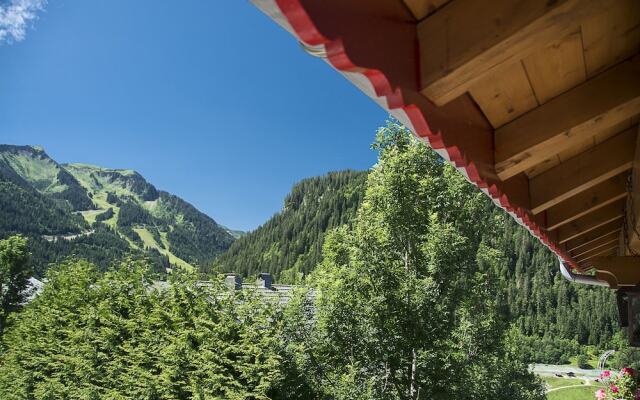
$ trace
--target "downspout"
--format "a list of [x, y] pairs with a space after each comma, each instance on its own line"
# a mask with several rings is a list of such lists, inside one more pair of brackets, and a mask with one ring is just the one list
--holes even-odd
[[578, 283], [597, 286], [609, 287], [609, 283], [599, 280], [593, 276], [572, 273], [565, 265], [563, 261], [559, 258], [560, 271], [563, 277], [567, 280], [574, 283]]

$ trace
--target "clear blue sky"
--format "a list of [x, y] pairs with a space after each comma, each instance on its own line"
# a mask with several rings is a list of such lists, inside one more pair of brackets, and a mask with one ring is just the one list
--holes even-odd
[[58, 162], [86, 162], [108, 167], [136, 169], [158, 188], [179, 195], [221, 223], [236, 229], [252, 230], [278, 211], [287, 192], [300, 179], [346, 168], [367, 169], [376, 161], [369, 147], [376, 129], [383, 124], [387, 114], [326, 64], [304, 53], [293, 38], [245, 0], [193, 0], [169, 1], [147, 0], [51, 0], [31, 25], [23, 41], [0, 44], [0, 143], [42, 145]]

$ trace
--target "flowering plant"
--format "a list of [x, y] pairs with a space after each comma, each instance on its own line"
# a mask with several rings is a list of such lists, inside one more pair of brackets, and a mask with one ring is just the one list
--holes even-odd
[[615, 376], [611, 371], [605, 370], [600, 376], [600, 378], [607, 386], [596, 391], [595, 396], [597, 400], [640, 400], [640, 390], [638, 387], [638, 380], [636, 376], [636, 372], [631, 368], [624, 368]]

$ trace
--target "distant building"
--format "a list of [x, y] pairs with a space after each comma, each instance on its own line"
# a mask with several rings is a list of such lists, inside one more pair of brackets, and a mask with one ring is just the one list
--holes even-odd
[[[266, 300], [276, 300], [281, 304], [285, 304], [292, 298], [294, 289], [302, 286], [274, 284], [271, 273], [259, 273], [254, 283], [247, 283], [243, 282], [243, 278], [238, 274], [228, 273], [225, 277], [225, 285], [232, 290], [244, 290], [256, 292], [262, 298]], [[41, 293], [46, 282], [43, 282], [35, 278], [31, 277], [27, 289], [24, 291], [29, 294], [25, 302], [28, 303]], [[159, 290], [164, 290], [169, 287], [169, 282], [165, 281], [154, 281], [152, 287]], [[204, 286], [211, 285], [211, 281], [201, 281], [198, 283]]]

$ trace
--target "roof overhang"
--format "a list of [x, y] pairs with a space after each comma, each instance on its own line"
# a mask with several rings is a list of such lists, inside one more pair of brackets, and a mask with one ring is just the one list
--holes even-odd
[[[309, 54], [323, 59], [458, 169], [470, 181], [553, 251], [569, 268], [582, 272], [597, 270], [597, 276], [611, 274], [602, 256], [634, 256], [640, 249], [636, 216], [640, 213], [640, 199], [634, 201], [640, 191], [640, 177], [636, 147], [640, 109], [640, 3], [636, 0], [561, 0], [555, 1], [467, 0], [252, 0], [260, 9], [294, 36]], [[640, 282], [640, 264], [632, 275]]]

